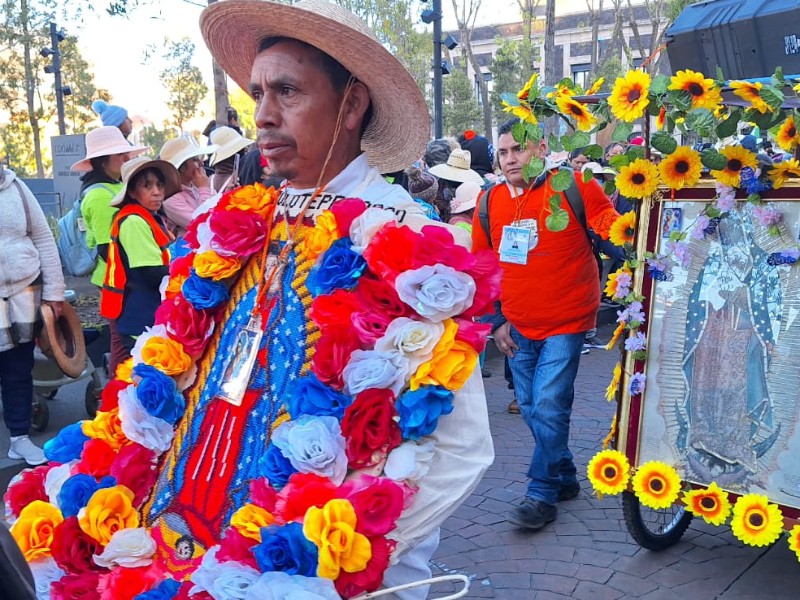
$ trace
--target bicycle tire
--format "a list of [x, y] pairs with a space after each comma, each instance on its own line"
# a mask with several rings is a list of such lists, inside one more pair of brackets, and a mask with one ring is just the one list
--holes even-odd
[[661, 551], [674, 545], [679, 541], [687, 529], [693, 517], [682, 505], [673, 505], [665, 509], [655, 510], [642, 505], [639, 500], [633, 492], [623, 492], [622, 502], [624, 519], [629, 533], [639, 545], [652, 551]]

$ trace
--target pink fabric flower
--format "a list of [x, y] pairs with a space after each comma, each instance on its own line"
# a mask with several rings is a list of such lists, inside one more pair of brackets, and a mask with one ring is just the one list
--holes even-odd
[[471, 307], [462, 313], [461, 317], [478, 317], [493, 312], [493, 304], [499, 297], [502, 274], [496, 254], [491, 250], [479, 250], [473, 254], [475, 261], [474, 266], [465, 272], [474, 279], [476, 286], [476, 292]]
[[353, 221], [367, 209], [367, 205], [363, 200], [356, 198], [345, 198], [335, 202], [330, 209], [336, 220], [337, 229], [340, 237], [350, 237], [350, 228]]
[[395, 528], [395, 524], [410, 496], [406, 487], [388, 478], [376, 477], [368, 475], [362, 475], [357, 479], [346, 481], [339, 489], [339, 497], [349, 500], [355, 509], [357, 516], [357, 531], [369, 537], [385, 535]]
[[455, 321], [458, 325], [458, 329], [455, 338], [468, 344], [474, 348], [477, 353], [481, 353], [485, 348], [488, 338], [488, 336], [491, 332], [491, 324], [478, 323], [468, 319], [464, 319], [456, 318]]
[[121, 448], [114, 459], [110, 469], [110, 475], [114, 477], [119, 485], [124, 485], [135, 493], [134, 504], [139, 507], [151, 490], [157, 477], [155, 453], [137, 443], [132, 443]]
[[209, 220], [209, 227], [214, 236], [211, 244], [214, 249], [244, 257], [250, 256], [260, 250], [263, 246], [267, 231], [267, 224], [258, 213], [237, 209], [222, 211], [215, 211]]
[[270, 485], [269, 481], [265, 478], [256, 478], [251, 481], [249, 486], [250, 500], [253, 504], [270, 512], [274, 512], [277, 498], [277, 492]]
[[782, 213], [773, 205], [771, 204], [755, 205], [753, 211], [753, 216], [755, 219], [761, 226], [768, 227], [775, 225], [782, 219]]
[[254, 568], [258, 568], [256, 560], [252, 552], [252, 548], [257, 544], [256, 540], [243, 535], [234, 527], [229, 527], [220, 541], [220, 546], [215, 557], [221, 562], [228, 561], [236, 561]]
[[197, 310], [181, 293], [163, 302], [156, 311], [155, 318], [156, 324], [166, 324], [169, 337], [183, 345], [184, 349], [188, 354], [196, 356], [201, 354], [214, 329], [215, 324], [213, 311]]

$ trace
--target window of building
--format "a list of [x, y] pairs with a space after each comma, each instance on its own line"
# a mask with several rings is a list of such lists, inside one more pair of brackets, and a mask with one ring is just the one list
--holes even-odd
[[586, 64], [580, 64], [572, 65], [572, 78], [574, 83], [584, 89], [590, 86], [589, 77], [591, 66], [588, 62]]
[[[490, 96], [493, 90], [493, 78], [492, 73], [488, 72], [482, 73], [483, 78], [487, 85], [487, 89]], [[479, 83], [478, 75], [476, 73], [474, 81], [474, 86], [476, 94], [477, 99], [480, 105], [483, 106], [483, 101], [480, 84]]]

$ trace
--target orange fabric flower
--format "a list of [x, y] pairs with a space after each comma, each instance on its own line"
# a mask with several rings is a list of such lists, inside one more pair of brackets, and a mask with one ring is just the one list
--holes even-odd
[[192, 363], [190, 356], [185, 352], [181, 344], [169, 338], [165, 338], [158, 336], [152, 336], [144, 345], [141, 352], [143, 362], [158, 369], [167, 375], [172, 376], [179, 375], [185, 372], [191, 367]]
[[254, 184], [241, 187], [232, 192], [227, 198], [226, 210], [238, 209], [242, 210], [255, 212], [262, 216], [267, 222], [271, 222], [272, 214], [277, 202], [278, 193], [274, 188], [266, 188], [260, 183], [254, 183]]
[[335, 215], [331, 211], [327, 210], [316, 218], [315, 226], [306, 231], [302, 244], [302, 250], [310, 260], [315, 260], [318, 256], [326, 251], [331, 245], [335, 241], [340, 237], [338, 231]]
[[119, 485], [113, 487], [100, 489], [94, 493], [85, 507], [81, 509], [78, 515], [79, 524], [82, 531], [104, 546], [108, 544], [113, 534], [122, 529], [137, 528], [140, 522], [138, 513], [133, 505], [135, 493], [125, 486]]
[[85, 435], [93, 439], [104, 441], [115, 451], [130, 443], [126, 435], [123, 433], [119, 416], [119, 409], [118, 406], [109, 411], [98, 411], [94, 419], [90, 420], [86, 420], [82, 422], [82, 430]]
[[51, 556], [51, 547], [53, 540], [53, 533], [55, 529], [64, 519], [59, 509], [47, 502], [36, 500], [22, 509], [18, 519], [11, 528], [11, 534], [22, 552], [26, 560], [30, 562], [40, 558]]
[[123, 362], [118, 365], [115, 375], [116, 379], [118, 379], [127, 383], [132, 383], [132, 377], [133, 359], [129, 358]]
[[238, 273], [242, 266], [240, 259], [236, 256], [223, 256], [212, 250], [209, 250], [196, 255], [194, 259], [193, 266], [198, 276], [218, 281], [229, 278]]

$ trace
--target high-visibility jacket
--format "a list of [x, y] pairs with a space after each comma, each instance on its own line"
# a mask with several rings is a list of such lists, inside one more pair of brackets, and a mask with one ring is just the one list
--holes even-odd
[[120, 228], [124, 220], [129, 217], [135, 215], [140, 217], [149, 225], [156, 243], [161, 250], [163, 264], [168, 266], [170, 258], [168, 247], [171, 242], [170, 236], [148, 210], [135, 202], [124, 206], [117, 214], [114, 219], [111, 230], [111, 241], [109, 245], [107, 267], [105, 279], [101, 292], [100, 312], [102, 316], [112, 319], [119, 317], [122, 311], [125, 287], [127, 280], [127, 274], [119, 239]]

